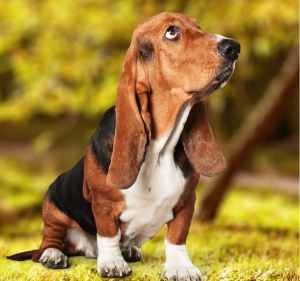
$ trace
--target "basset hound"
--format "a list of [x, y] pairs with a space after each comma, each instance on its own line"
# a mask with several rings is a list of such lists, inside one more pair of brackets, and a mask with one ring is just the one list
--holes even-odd
[[31, 258], [49, 268], [66, 268], [68, 264], [67, 257], [73, 255], [83, 255], [87, 257], [97, 258], [97, 272], [104, 277], [122, 277], [131, 274], [131, 269], [127, 262], [134, 262], [142, 259], [141, 247], [144, 242], [151, 238], [167, 223], [167, 233], [165, 241], [166, 260], [163, 275], [170, 280], [201, 280], [200, 272], [192, 263], [188, 255], [185, 244], [194, 211], [195, 191], [200, 175], [212, 176], [224, 170], [225, 160], [207, 119], [205, 100], [213, 91], [223, 86], [232, 75], [240, 50], [240, 44], [231, 39], [202, 31], [194, 20], [182, 14], [165, 12], [153, 17], [138, 27], [133, 34], [131, 43], [126, 55], [118, 87], [116, 106], [106, 112], [90, 141], [85, 154], [73, 168], [59, 176], [49, 187], [43, 203], [43, 218], [44, 226], [42, 243], [39, 249], [12, 255], [9, 259], [22, 260]]

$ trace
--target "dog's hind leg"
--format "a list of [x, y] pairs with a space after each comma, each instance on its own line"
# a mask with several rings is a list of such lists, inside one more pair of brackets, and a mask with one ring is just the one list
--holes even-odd
[[42, 245], [41, 243], [40, 249], [37, 254], [33, 255], [33, 260], [42, 263], [46, 267], [56, 269], [66, 268], [68, 265], [68, 259], [65, 253], [65, 240], [67, 229], [71, 227], [75, 222], [62, 212], [51, 202], [46, 198], [44, 202], [43, 209], [43, 220], [44, 224]]
[[97, 248], [96, 235], [92, 235], [87, 233], [81, 229], [79, 228], [70, 228], [67, 232], [66, 240], [67, 244], [65, 248], [66, 248], [66, 252], [70, 255], [82, 255], [88, 258], [96, 258], [97, 256]]

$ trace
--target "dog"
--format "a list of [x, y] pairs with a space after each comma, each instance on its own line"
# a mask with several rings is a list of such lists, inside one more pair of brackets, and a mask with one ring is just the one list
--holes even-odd
[[50, 186], [46, 194], [43, 205], [43, 239], [39, 249], [16, 254], [7, 258], [15, 260], [31, 259], [49, 268], [66, 268], [68, 264], [67, 256], [80, 255], [97, 259], [97, 271], [103, 277], [123, 277], [131, 274], [131, 269], [127, 262], [136, 262], [142, 259], [141, 248], [142, 244], [154, 236], [163, 225], [168, 224], [165, 245], [166, 259], [163, 276], [170, 280], [201, 280], [201, 273], [192, 263], [188, 255], [185, 244], [194, 211], [195, 191], [200, 175], [212, 176], [221, 172], [225, 166], [225, 159], [208, 121], [206, 105], [206, 99], [212, 92], [225, 85], [233, 73], [240, 51], [240, 45], [234, 40], [202, 31], [194, 20], [182, 14], [164, 12], [153, 17], [141, 25], [134, 31], [129, 49], [126, 54], [118, 88], [116, 105], [104, 114], [86, 150], [85, 154], [73, 168], [58, 177]]

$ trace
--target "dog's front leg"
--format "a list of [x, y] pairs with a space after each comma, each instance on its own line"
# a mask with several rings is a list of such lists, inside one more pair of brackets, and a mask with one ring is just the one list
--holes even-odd
[[168, 227], [167, 236], [165, 243], [166, 260], [163, 274], [168, 280], [195, 281], [201, 281], [201, 276], [200, 271], [193, 265], [189, 257], [185, 244], [193, 214], [194, 208], [195, 198], [195, 194], [196, 193], [192, 192], [182, 208], [178, 211], [175, 210], [174, 215], [174, 219], [168, 223]]
[[120, 240], [120, 231], [113, 237], [107, 237], [97, 234], [97, 245], [98, 249], [97, 268], [98, 273], [103, 277], [123, 277], [128, 275], [131, 273], [131, 269], [122, 256], [119, 244]]
[[94, 197], [92, 205], [93, 211], [95, 218], [97, 230], [97, 246], [98, 250], [97, 265], [97, 272], [103, 277], [123, 277], [128, 275], [131, 273], [131, 269], [124, 259], [121, 252], [120, 245], [121, 233], [118, 226], [117, 221], [113, 214], [113, 207], [104, 205], [97, 201]]
[[120, 249], [120, 245], [121, 233], [119, 227], [119, 217], [122, 207], [122, 194], [118, 190], [106, 186], [106, 176], [100, 168], [95, 156], [89, 147], [85, 159], [85, 172], [84, 195], [91, 203], [93, 213], [95, 221], [97, 233], [97, 272], [103, 277], [123, 277], [128, 275], [131, 273], [131, 269], [124, 259]]
[[113, 218], [107, 213], [100, 212], [94, 211], [94, 215], [100, 219], [96, 219], [97, 231], [97, 246], [98, 250], [97, 265], [97, 272], [103, 277], [123, 277], [128, 275], [131, 273], [131, 269], [124, 259], [121, 252], [120, 247], [120, 243], [121, 235], [120, 231]]

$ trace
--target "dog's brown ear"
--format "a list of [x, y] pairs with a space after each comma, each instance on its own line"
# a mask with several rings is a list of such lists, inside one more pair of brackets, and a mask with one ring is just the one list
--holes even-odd
[[198, 174], [208, 176], [212, 176], [219, 173], [223, 171], [226, 165], [224, 156], [220, 147], [216, 141], [213, 131], [209, 123], [207, 114], [207, 110], [206, 105], [202, 102], [201, 102], [194, 105], [191, 111], [182, 134], [182, 140], [184, 149], [186, 154], [194, 169]]
[[133, 39], [132, 42], [126, 54], [123, 67], [123, 71], [120, 78], [118, 89], [116, 107], [116, 124], [112, 155], [107, 177], [107, 184], [122, 188], [127, 188], [134, 182], [138, 174], [142, 162], [144, 158], [146, 144], [148, 139], [147, 136], [150, 126], [150, 120], [148, 112], [148, 102], [145, 83], [144, 85], [142, 81], [138, 81], [137, 72], [137, 60], [138, 54], [137, 45]]

